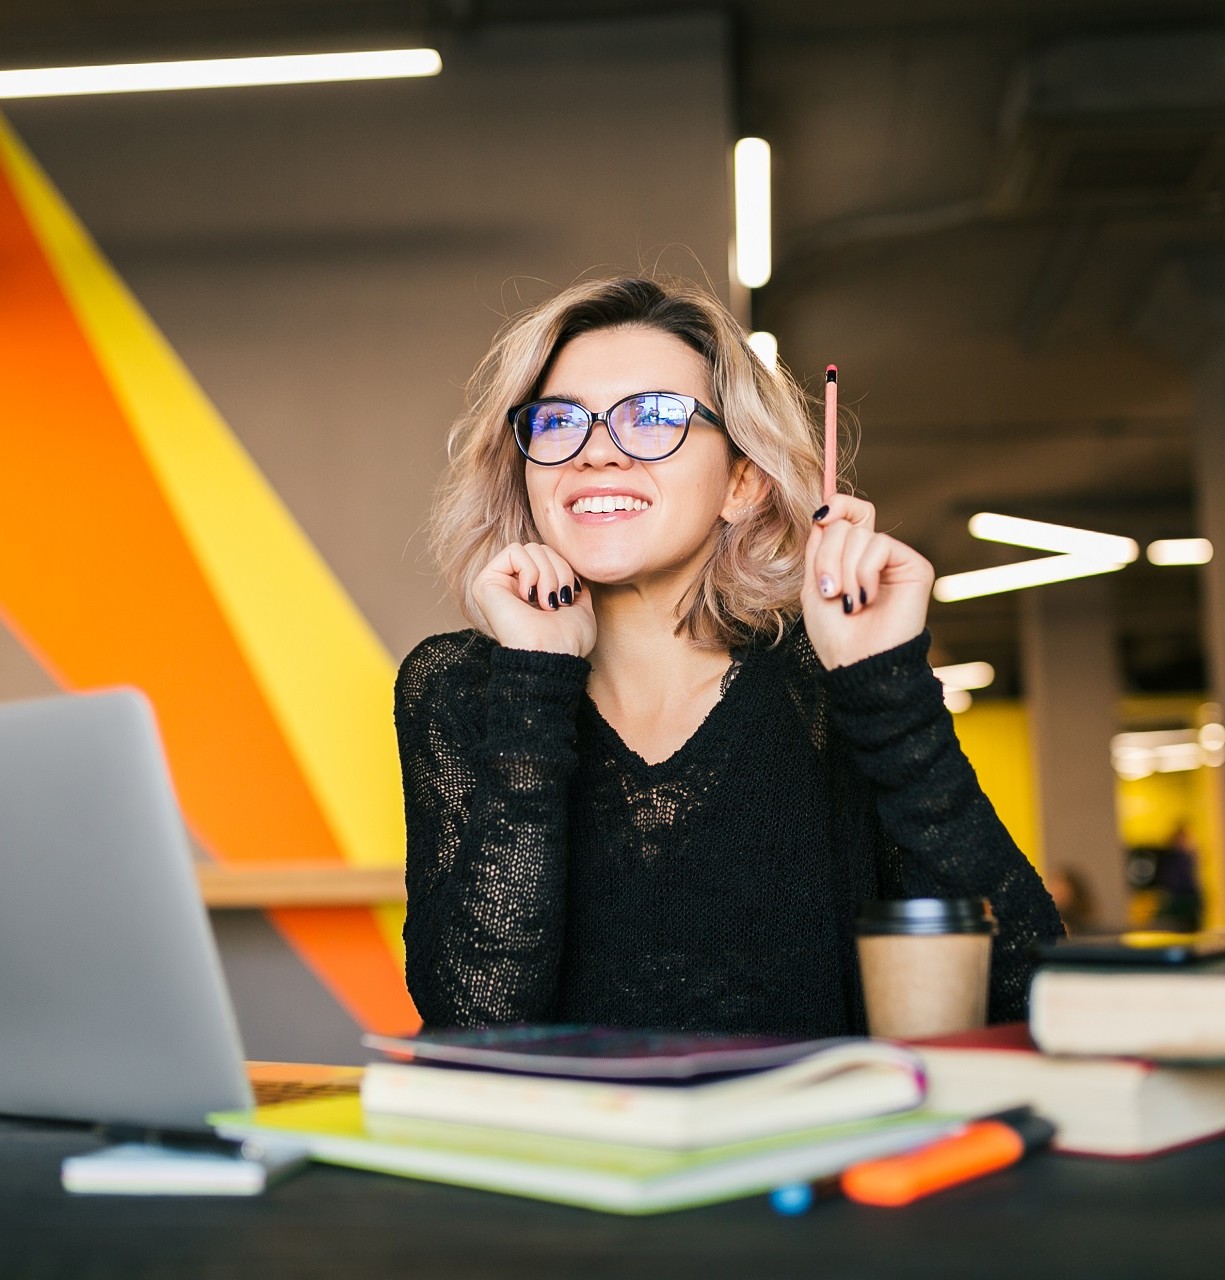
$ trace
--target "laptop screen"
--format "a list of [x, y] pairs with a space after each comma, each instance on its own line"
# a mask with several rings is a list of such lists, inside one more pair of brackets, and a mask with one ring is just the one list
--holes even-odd
[[0, 705], [0, 1096], [0, 1113], [36, 1117], [202, 1129], [207, 1112], [251, 1105], [239, 1035], [150, 703], [135, 689], [65, 695]]

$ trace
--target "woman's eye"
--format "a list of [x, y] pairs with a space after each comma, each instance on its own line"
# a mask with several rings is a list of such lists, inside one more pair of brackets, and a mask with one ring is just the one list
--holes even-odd
[[536, 427], [539, 432], [544, 433], [572, 430], [576, 429], [576, 424], [571, 416], [563, 412], [554, 412], [539, 416], [536, 420]]
[[635, 428], [646, 430], [672, 430], [683, 425], [683, 415], [672, 401], [650, 396], [634, 404], [633, 421]]

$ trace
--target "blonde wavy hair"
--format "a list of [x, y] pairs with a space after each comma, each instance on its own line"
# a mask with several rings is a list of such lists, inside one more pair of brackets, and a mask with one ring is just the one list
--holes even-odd
[[783, 367], [769, 371], [748, 345], [742, 328], [716, 298], [686, 281], [623, 277], [579, 282], [506, 323], [467, 384], [465, 408], [449, 431], [447, 468], [436, 492], [431, 521], [431, 548], [448, 585], [472, 625], [489, 631], [471, 592], [475, 577], [510, 542], [540, 541], [529, 506], [523, 460], [507, 422], [508, 408], [536, 397], [559, 350], [577, 335], [605, 329], [644, 327], [671, 334], [699, 353], [709, 366], [715, 411], [724, 423], [733, 456], [748, 458], [767, 480], [763, 492], [747, 518], [721, 522], [713, 549], [678, 608], [677, 631], [704, 647], [732, 647], [759, 636], [775, 643], [798, 613], [805, 544], [822, 490], [822, 463], [810, 400]]

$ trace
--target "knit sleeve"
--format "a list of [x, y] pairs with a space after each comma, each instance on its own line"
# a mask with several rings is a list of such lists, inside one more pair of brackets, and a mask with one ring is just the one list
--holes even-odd
[[564, 921], [567, 789], [575, 767], [575, 717], [589, 664], [568, 656], [504, 649], [473, 633], [428, 639], [403, 661], [396, 684], [395, 716], [403, 779], [408, 843], [405, 939], [407, 987], [427, 1025], [472, 1026], [510, 1021], [547, 1020], [555, 999]]
[[886, 653], [822, 673], [834, 724], [849, 744], [857, 767], [873, 786], [883, 831], [898, 848], [900, 888], [905, 896], [969, 896], [989, 898], [1000, 926], [993, 950], [989, 1018], [992, 1022], [1025, 1019], [1033, 940], [1057, 937], [1064, 932], [1056, 909], [1039, 876], [1015, 844], [982, 789], [959, 744], [939, 683], [926, 660], [931, 636], [927, 632]]

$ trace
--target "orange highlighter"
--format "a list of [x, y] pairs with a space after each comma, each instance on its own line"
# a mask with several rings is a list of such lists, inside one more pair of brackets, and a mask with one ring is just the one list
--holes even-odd
[[865, 1204], [881, 1206], [901, 1206], [938, 1191], [1012, 1165], [1028, 1153], [1048, 1144], [1056, 1131], [1054, 1125], [1025, 1107], [970, 1122], [965, 1128], [916, 1151], [861, 1163], [846, 1169], [841, 1176], [841, 1190], [848, 1199]]

